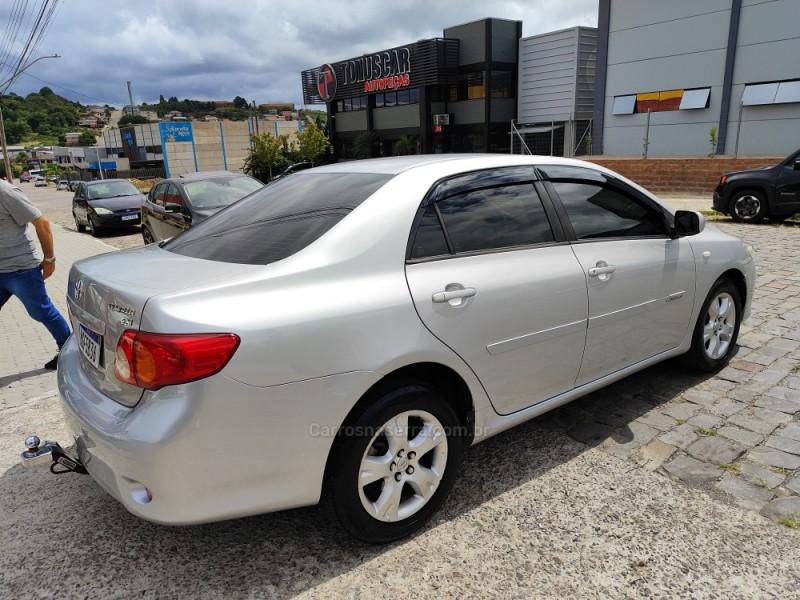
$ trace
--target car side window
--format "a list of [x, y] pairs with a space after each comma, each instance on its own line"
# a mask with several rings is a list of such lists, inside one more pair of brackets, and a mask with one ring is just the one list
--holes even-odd
[[662, 215], [652, 208], [633, 198], [608, 186], [584, 182], [556, 182], [551, 183], [558, 194], [565, 209], [576, 236], [578, 240], [598, 238], [652, 236], [667, 236], [666, 226]]
[[169, 184], [165, 194], [164, 199], [165, 205], [168, 203], [177, 204], [183, 207], [183, 201], [181, 196], [175, 184]]
[[[464, 192], [444, 199], [426, 208], [418, 227], [411, 250], [411, 259], [424, 258], [451, 253], [457, 254], [532, 245], [554, 241], [554, 236], [540, 199], [530, 182], [526, 182]], [[446, 246], [449, 237], [450, 247]]]
[[166, 192], [167, 186], [163, 184], [156, 186], [151, 195], [152, 202], [160, 207], [164, 207], [164, 197]]

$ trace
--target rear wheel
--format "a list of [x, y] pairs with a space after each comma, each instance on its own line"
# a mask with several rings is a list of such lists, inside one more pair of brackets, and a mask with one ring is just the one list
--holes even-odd
[[742, 310], [739, 292], [729, 279], [720, 279], [713, 286], [706, 299], [693, 332], [692, 346], [687, 354], [688, 365], [698, 371], [709, 372], [724, 366], [729, 360], [735, 350], [742, 316]]
[[768, 211], [763, 193], [755, 190], [746, 190], [735, 193], [731, 200], [729, 211], [731, 216], [735, 221], [745, 223], [757, 223], [763, 221], [768, 215]]
[[442, 395], [427, 385], [413, 383], [399, 386], [377, 398], [353, 424], [342, 431], [334, 446], [326, 479], [323, 500], [328, 513], [348, 532], [361, 540], [373, 543], [385, 543], [408, 535], [421, 528], [442, 506], [454, 482], [463, 456], [466, 435], [454, 410]]

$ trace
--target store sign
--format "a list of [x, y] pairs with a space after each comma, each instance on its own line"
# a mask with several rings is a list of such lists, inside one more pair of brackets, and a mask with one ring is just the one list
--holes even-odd
[[405, 47], [376, 53], [344, 62], [342, 66], [344, 85], [363, 83], [363, 92], [373, 92], [388, 89], [394, 89], [410, 85], [411, 59], [411, 53], [409, 48]]
[[189, 122], [180, 123], [162, 122], [159, 125], [161, 141], [162, 145], [168, 142], [189, 142], [193, 140], [193, 135], [192, 124]]
[[335, 96], [337, 88], [337, 77], [334, 69], [331, 65], [327, 64], [319, 69], [317, 73], [317, 90], [321, 98], [326, 102], [330, 102]]

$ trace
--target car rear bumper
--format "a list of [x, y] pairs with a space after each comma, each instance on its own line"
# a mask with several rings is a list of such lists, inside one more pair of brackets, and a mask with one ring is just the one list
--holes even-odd
[[58, 380], [67, 427], [76, 442], [78, 456], [92, 477], [133, 514], [151, 521], [173, 525], [209, 522], [313, 504], [319, 500], [327, 457], [337, 431], [356, 399], [378, 379], [377, 373], [355, 372], [265, 388], [245, 385], [220, 374], [204, 380], [145, 393], [138, 405], [129, 409], [96, 390], [83, 372], [77, 342], [72, 336], [62, 350], [59, 361]]

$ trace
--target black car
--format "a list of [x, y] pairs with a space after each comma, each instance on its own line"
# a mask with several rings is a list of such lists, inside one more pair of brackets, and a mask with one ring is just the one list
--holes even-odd
[[142, 234], [144, 242], [148, 244], [170, 238], [198, 223], [212, 214], [263, 187], [263, 183], [246, 175], [225, 171], [211, 171], [185, 174], [174, 178], [163, 180], [152, 187], [142, 207]]
[[768, 218], [778, 220], [800, 212], [800, 149], [773, 167], [744, 170], [723, 174], [714, 192], [713, 199], [713, 209], [731, 216], [735, 221], [747, 223], [756, 223]]
[[141, 205], [146, 197], [129, 181], [125, 179], [106, 179], [79, 183], [72, 200], [72, 210], [77, 230], [82, 233], [88, 229], [93, 236], [97, 236], [104, 229], [133, 226], [139, 225], [141, 217]]

